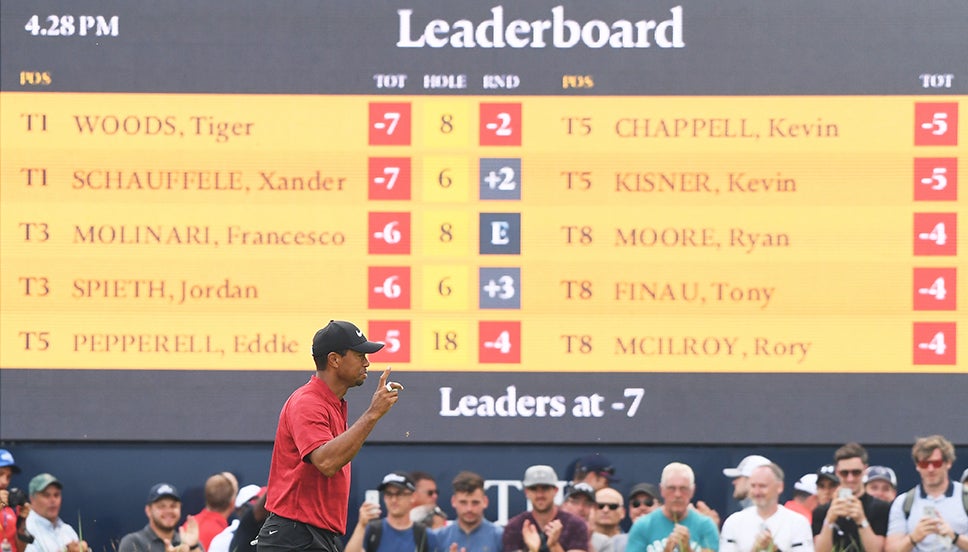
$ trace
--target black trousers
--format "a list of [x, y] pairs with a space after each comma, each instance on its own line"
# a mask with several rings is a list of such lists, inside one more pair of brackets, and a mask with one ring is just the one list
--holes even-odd
[[342, 546], [336, 533], [318, 528], [299, 521], [286, 518], [270, 513], [258, 535], [257, 552], [317, 551], [322, 552], [342, 552]]

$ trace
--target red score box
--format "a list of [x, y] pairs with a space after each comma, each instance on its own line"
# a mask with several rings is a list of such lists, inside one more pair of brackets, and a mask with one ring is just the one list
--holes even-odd
[[956, 365], [956, 324], [952, 322], [915, 322], [913, 329], [913, 365]]
[[374, 267], [370, 266], [368, 272], [368, 307], [372, 309], [409, 309], [411, 301], [411, 267]]
[[369, 145], [399, 145], [406, 146], [411, 144], [411, 105], [407, 103], [370, 103], [368, 124], [369, 132]]
[[368, 335], [370, 340], [385, 342], [385, 347], [370, 356], [371, 362], [389, 363], [393, 362], [402, 363], [409, 363], [411, 358], [411, 328], [410, 321], [403, 320], [395, 321], [379, 321], [370, 321], [368, 327]]
[[409, 255], [411, 251], [411, 214], [407, 212], [370, 212], [368, 218], [368, 253], [373, 254], [396, 254]]
[[368, 200], [411, 200], [411, 159], [407, 157], [378, 157], [368, 159]]
[[481, 146], [520, 146], [522, 142], [522, 109], [520, 103], [481, 103], [479, 107], [479, 138]]
[[958, 103], [954, 102], [934, 103], [925, 103], [917, 102], [915, 106], [914, 129], [914, 146], [955, 146], [958, 142]]
[[479, 363], [504, 363], [521, 364], [521, 321], [480, 321], [478, 329]]
[[915, 256], [953, 256], [957, 254], [957, 213], [915, 213], [913, 237]]
[[913, 175], [914, 201], [957, 201], [958, 176], [957, 171], [957, 158], [915, 158]]
[[913, 279], [913, 310], [918, 311], [956, 311], [957, 299], [957, 270], [953, 268], [914, 268]]

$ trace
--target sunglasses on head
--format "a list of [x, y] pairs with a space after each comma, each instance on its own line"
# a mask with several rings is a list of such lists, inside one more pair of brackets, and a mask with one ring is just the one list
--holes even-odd
[[630, 501], [630, 505], [636, 508], [644, 505], [645, 506], [650, 507], [655, 504], [655, 500], [651, 497], [647, 497], [643, 499], [634, 499]]
[[845, 478], [849, 476], [856, 477], [860, 477], [863, 473], [863, 469], [853, 469], [849, 470], [846, 469], [842, 470], [838, 470], [837, 473], [841, 478]]
[[597, 503], [597, 507], [601, 510], [609, 509], [610, 510], [616, 510], [619, 508], [619, 504], [615, 503]]
[[936, 469], [942, 467], [944, 461], [942, 458], [937, 460], [921, 460], [917, 461], [917, 466], [922, 469], [926, 469], [932, 467]]

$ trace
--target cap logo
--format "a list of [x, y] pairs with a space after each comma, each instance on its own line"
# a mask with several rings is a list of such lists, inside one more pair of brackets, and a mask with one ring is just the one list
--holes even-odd
[[161, 486], [156, 490], [156, 494], [163, 494], [167, 493], [170, 494], [174, 494], [174, 489], [170, 486], [166, 484]]
[[357, 336], [362, 338], [363, 337], [363, 333], [362, 330], [358, 329], [357, 328], [356, 333]]

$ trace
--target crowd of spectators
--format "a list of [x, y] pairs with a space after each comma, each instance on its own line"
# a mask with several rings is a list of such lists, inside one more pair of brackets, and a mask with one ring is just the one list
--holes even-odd
[[[451, 482], [450, 504], [438, 504], [440, 491], [433, 475], [422, 471], [389, 473], [373, 484], [380, 497], [368, 497], [359, 508], [357, 522], [344, 538], [345, 552], [516, 552], [679, 552], [708, 550], [730, 552], [943, 552], [968, 551], [968, 470], [958, 476], [950, 473], [956, 457], [953, 445], [941, 435], [918, 438], [910, 454], [920, 481], [901, 489], [893, 467], [870, 464], [866, 449], [855, 442], [838, 447], [831, 460], [810, 473], [789, 475], [771, 459], [754, 453], [721, 471], [732, 483], [735, 508], [720, 514], [696, 498], [696, 477], [690, 465], [670, 461], [654, 482], [628, 482], [620, 488], [615, 467], [603, 454], [591, 454], [575, 460], [571, 473], [559, 474], [549, 465], [532, 465], [523, 472], [521, 482], [528, 506], [501, 525], [484, 517], [489, 504], [487, 480], [477, 473], [462, 470]], [[116, 552], [256, 552], [257, 535], [267, 515], [265, 486], [240, 484], [229, 471], [211, 475], [204, 483], [205, 506], [200, 512], [181, 512], [181, 495], [173, 485], [161, 481], [149, 489], [145, 504], [146, 525], [118, 539]], [[55, 476], [46, 472], [31, 477], [25, 493], [11, 489], [11, 479], [22, 471], [10, 451], [0, 449], [0, 542], [3, 552], [87, 552], [88, 546], [71, 525], [58, 517], [65, 485]], [[785, 488], [790, 500], [779, 503]]]

